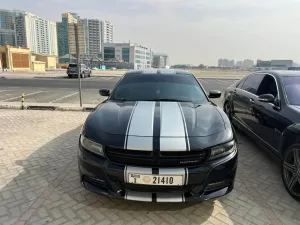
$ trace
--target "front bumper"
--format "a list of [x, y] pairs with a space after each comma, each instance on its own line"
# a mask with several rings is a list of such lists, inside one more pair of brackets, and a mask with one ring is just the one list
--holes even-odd
[[201, 201], [218, 198], [231, 192], [233, 188], [237, 166], [238, 151], [236, 150], [229, 155], [225, 157], [203, 165], [198, 167], [184, 168], [174, 168], [168, 169], [170, 176], [179, 171], [184, 171], [186, 178], [186, 185], [173, 187], [171, 186], [153, 186], [133, 184], [126, 183], [126, 172], [130, 167], [130, 169], [143, 171], [151, 168], [141, 168], [117, 165], [111, 163], [104, 158], [91, 153], [79, 146], [78, 163], [80, 174], [80, 181], [85, 188], [95, 193], [108, 196], [114, 198], [120, 198], [129, 200], [155, 202], [180, 202]]

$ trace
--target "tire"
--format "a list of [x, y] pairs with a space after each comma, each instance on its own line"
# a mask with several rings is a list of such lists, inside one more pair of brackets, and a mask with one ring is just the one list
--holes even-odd
[[68, 78], [73, 78], [71, 77], [73, 76], [68, 74]]
[[[294, 198], [295, 200], [300, 201], [300, 144], [296, 144], [291, 146], [284, 152], [281, 168], [282, 178], [284, 185], [290, 196]], [[295, 157], [297, 157], [297, 160], [295, 160]]]
[[230, 121], [232, 121], [233, 117], [232, 108], [229, 102], [230, 101], [226, 101], [224, 105], [223, 111], [226, 113]]

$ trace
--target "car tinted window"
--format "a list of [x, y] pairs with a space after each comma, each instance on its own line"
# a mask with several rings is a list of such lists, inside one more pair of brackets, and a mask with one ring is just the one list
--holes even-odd
[[295, 75], [294, 77], [290, 76], [291, 77], [284, 77], [282, 78], [284, 87], [284, 89], [286, 93], [288, 100], [291, 105], [300, 105], [300, 77], [298, 76], [296, 77]]
[[262, 80], [262, 81], [257, 91], [257, 95], [267, 94], [271, 94], [276, 98], [278, 96], [277, 89], [276, 81], [275, 81], [274, 77], [270, 76], [271, 75], [266, 75]]
[[69, 64], [69, 67], [77, 67], [77, 64]]
[[191, 75], [167, 75], [159, 74], [161, 75], [147, 74], [130, 74], [125, 76], [114, 89], [110, 98], [112, 100], [117, 100], [140, 101], [144, 100], [165, 99], [175, 99], [179, 101], [188, 101], [200, 103], [206, 102], [208, 101], [202, 89], [199, 85], [195, 78]]
[[242, 87], [242, 89], [249, 92], [253, 94], [256, 94], [257, 89], [264, 75], [260, 74], [256, 74], [258, 75], [252, 75], [248, 76]]
[[241, 88], [243, 85], [246, 79], [247, 78], [242, 78], [244, 79], [241, 79], [238, 83], [236, 87], [239, 88]]

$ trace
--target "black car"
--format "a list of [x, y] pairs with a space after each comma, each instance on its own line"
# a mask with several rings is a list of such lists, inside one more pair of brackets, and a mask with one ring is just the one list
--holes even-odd
[[[141, 201], [171, 202], [200, 201], [219, 197], [227, 194], [233, 190], [237, 164], [237, 145], [235, 133], [228, 117], [223, 110], [210, 101], [203, 88], [194, 75], [186, 71], [167, 69], [150, 69], [146, 70], [135, 70], [127, 72], [116, 85], [112, 92], [107, 89], [101, 89], [100, 94], [109, 98], [97, 106], [95, 111], [91, 112], [85, 122], [80, 135], [79, 146], [79, 168], [81, 182], [85, 188], [91, 191], [112, 197]], [[218, 91], [210, 91], [209, 98], [219, 98], [222, 93]]]
[[224, 94], [224, 110], [232, 121], [232, 123], [255, 139], [262, 147], [268, 150], [281, 161], [282, 173], [283, 182], [290, 195], [300, 201], [300, 72], [292, 71], [269, 71], [267, 72], [259, 72], [250, 74], [228, 88]]

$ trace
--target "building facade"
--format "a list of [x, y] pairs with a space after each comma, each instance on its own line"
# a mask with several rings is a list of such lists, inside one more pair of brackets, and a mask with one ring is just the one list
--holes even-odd
[[114, 39], [114, 27], [112, 23], [108, 21], [101, 21], [101, 43], [113, 43]]
[[96, 57], [100, 54], [101, 50], [101, 21], [97, 19], [84, 19], [79, 22], [82, 24], [83, 24], [84, 30], [85, 40], [86, 50], [86, 54], [90, 56], [91, 57]]
[[142, 69], [151, 68], [152, 56], [151, 49], [141, 45], [128, 43], [102, 43], [102, 58], [105, 60], [109, 60], [114, 59], [121, 60], [125, 62], [133, 63], [134, 65], [134, 69]]
[[79, 49], [79, 55], [83, 55], [86, 54], [86, 47], [85, 36], [84, 27], [82, 23], [69, 23], [68, 26], [68, 36], [69, 52], [72, 56], [76, 57], [77, 52], [76, 51], [76, 45], [75, 26], [77, 26], [78, 43]]
[[1, 29], [0, 27], [0, 46], [7, 45], [16, 46], [16, 35], [15, 30], [5, 29]]
[[169, 62], [169, 58], [167, 54], [163, 53], [154, 53], [152, 57], [153, 61], [152, 62], [152, 67], [157, 68], [166, 68], [168, 66]]
[[52, 55], [56, 56], [58, 54], [57, 39], [56, 23], [46, 19], [41, 18], [33, 14], [26, 12], [17, 15], [15, 19], [16, 25], [16, 41], [18, 46], [26, 48], [30, 48], [33, 53], [42, 54]]
[[56, 23], [57, 29], [57, 40], [58, 50], [58, 54], [60, 57], [70, 53], [69, 48], [69, 27], [68, 29], [69, 24], [77, 23], [79, 19], [79, 17], [76, 13], [72, 13], [68, 12], [69, 13], [63, 13], [62, 16], [62, 22], [58, 22]]

